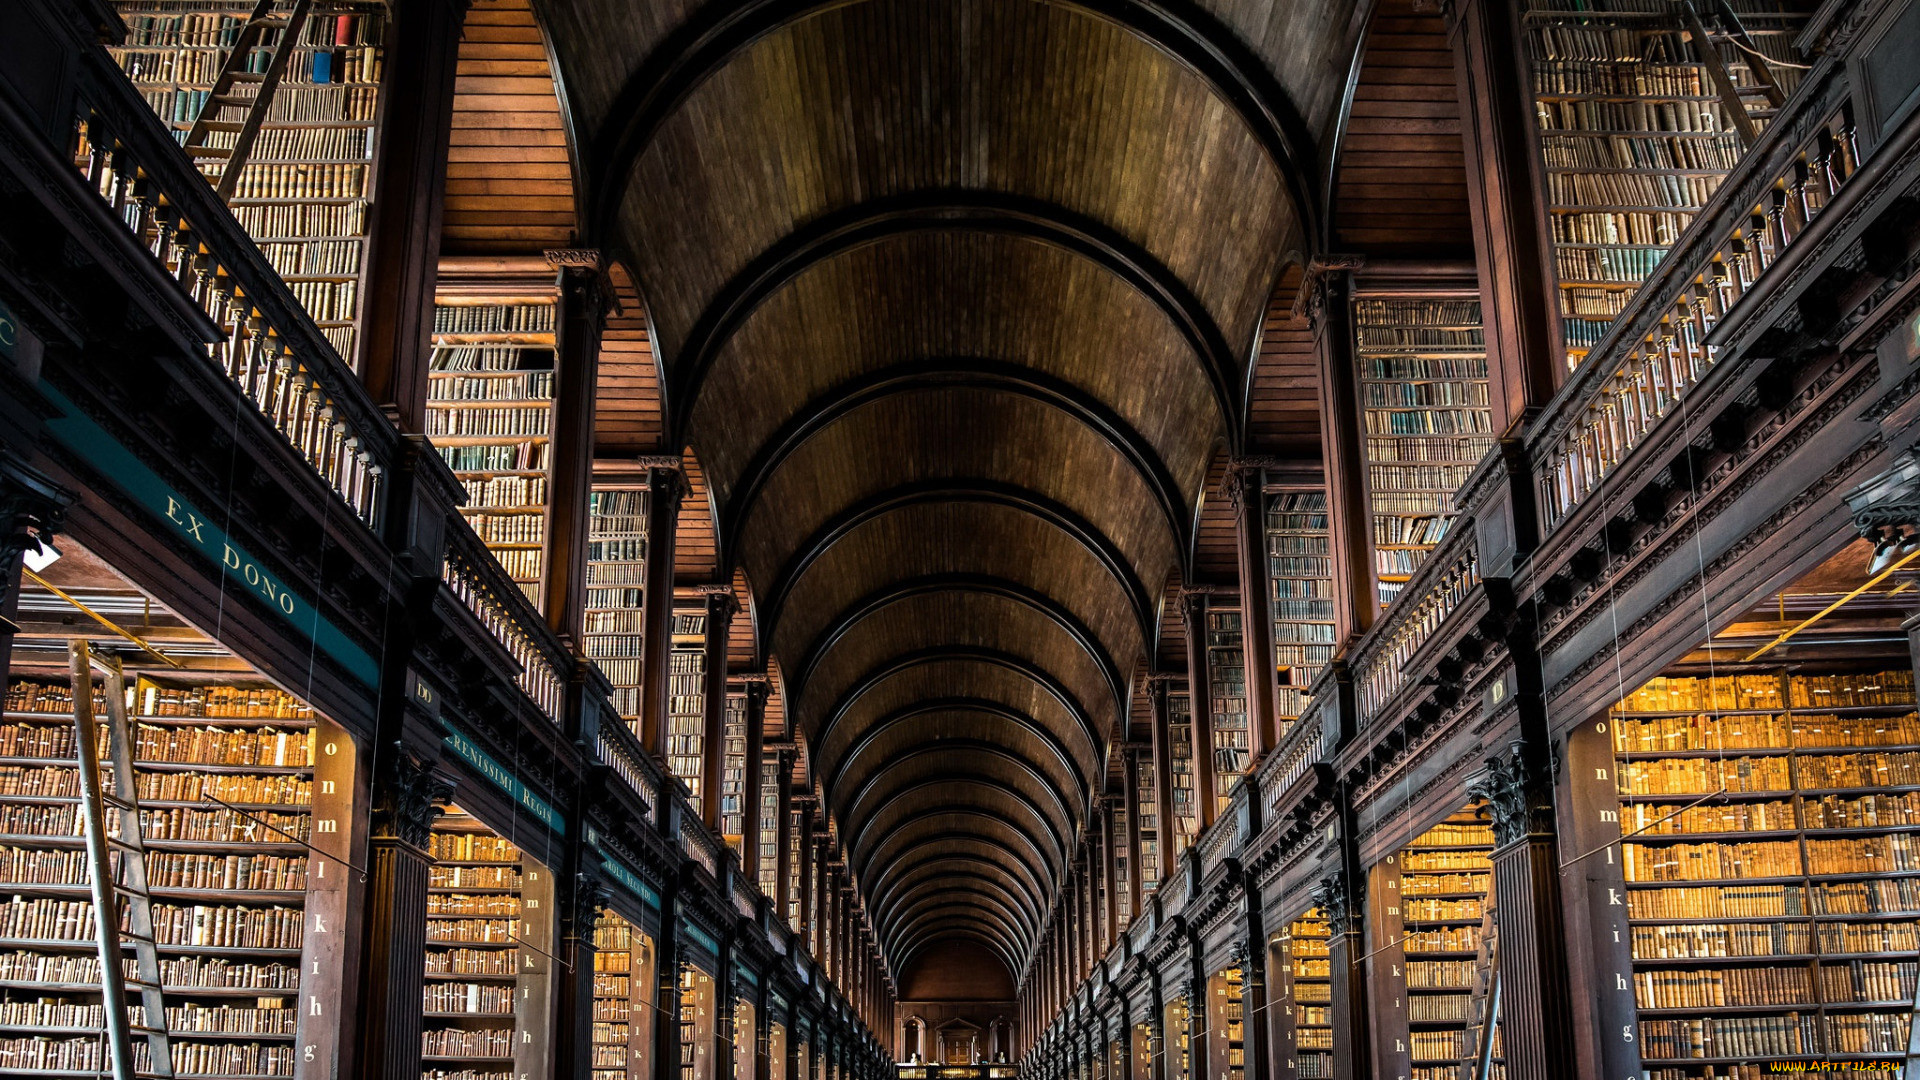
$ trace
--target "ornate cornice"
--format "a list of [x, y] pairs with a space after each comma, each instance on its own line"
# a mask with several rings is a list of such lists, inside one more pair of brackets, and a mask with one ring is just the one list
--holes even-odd
[[394, 743], [389, 756], [383, 782], [376, 785], [371, 833], [375, 838], [397, 840], [425, 854], [430, 846], [432, 824], [443, 812], [455, 789], [454, 784], [427, 762], [410, 754], [402, 744]]

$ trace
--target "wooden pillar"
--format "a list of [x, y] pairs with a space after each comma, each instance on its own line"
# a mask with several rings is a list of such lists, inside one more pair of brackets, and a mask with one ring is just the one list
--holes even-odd
[[811, 885], [813, 870], [813, 800], [805, 795], [792, 800], [800, 811], [798, 852], [799, 866], [795, 868], [788, 887], [795, 889], [798, 908], [797, 925], [792, 928], [804, 946], [809, 940], [814, 919], [814, 897]]
[[727, 704], [728, 641], [733, 617], [741, 607], [730, 585], [710, 585], [703, 588], [705, 606], [704, 675], [702, 770], [699, 797], [701, 818], [716, 835], [722, 832], [721, 792], [725, 761], [725, 735]]
[[1529, 412], [1548, 403], [1565, 371], [1564, 344], [1560, 336], [1554, 257], [1537, 194], [1545, 189], [1532, 131], [1533, 96], [1527, 83], [1516, 13], [1508, 0], [1462, 0], [1447, 7], [1456, 81], [1463, 118], [1463, 145], [1475, 256], [1489, 364], [1491, 409], [1496, 432], [1513, 432]]
[[1145, 897], [1142, 858], [1142, 831], [1140, 823], [1141, 808], [1138, 799], [1139, 788], [1138, 775], [1141, 768], [1141, 750], [1136, 746], [1128, 746], [1123, 751], [1123, 777], [1124, 789], [1121, 795], [1128, 825], [1125, 841], [1129, 855], [1127, 879], [1123, 886], [1128, 890], [1130, 918], [1137, 920], [1141, 917]]
[[552, 447], [552, 487], [550, 491], [545, 559], [546, 574], [543, 608], [549, 627], [578, 646], [583, 616], [592, 471], [597, 360], [611, 292], [597, 251], [571, 249], [546, 251], [546, 258], [558, 271], [558, 309], [555, 320], [557, 384]]
[[1333, 1080], [1370, 1080], [1374, 1076], [1373, 1043], [1371, 1035], [1364, 924], [1361, 915], [1359, 881], [1364, 873], [1357, 868], [1357, 851], [1353, 842], [1350, 790], [1342, 783], [1333, 793], [1339, 810], [1337, 846], [1341, 863], [1312, 888], [1313, 901], [1325, 918], [1329, 927], [1330, 1013], [1334, 1046], [1345, 1050], [1333, 1055]]
[[1275, 701], [1276, 664], [1273, 635], [1272, 590], [1268, 572], [1263, 465], [1243, 460], [1229, 469], [1226, 480], [1226, 494], [1235, 513], [1243, 651], [1248, 719], [1249, 756], [1248, 777], [1252, 778], [1260, 760], [1278, 741]]
[[1371, 626], [1379, 611], [1377, 575], [1373, 555], [1372, 521], [1351, 319], [1351, 266], [1357, 263], [1349, 258], [1341, 267], [1315, 265], [1301, 289], [1315, 343], [1321, 393], [1321, 441], [1328, 506], [1337, 652], [1345, 649]]
[[670, 685], [670, 656], [673, 618], [674, 554], [678, 512], [689, 490], [679, 458], [659, 456], [640, 459], [648, 471], [647, 548], [643, 594], [642, 741], [647, 750], [664, 763], [666, 755]]
[[1217, 816], [1213, 754], [1212, 688], [1206, 653], [1207, 616], [1210, 596], [1204, 591], [1188, 589], [1182, 592], [1180, 598], [1186, 631], [1186, 650], [1191, 724], [1193, 787], [1196, 824], [1195, 839], [1206, 832]]
[[772, 753], [775, 765], [776, 825], [775, 836], [773, 901], [778, 919], [794, 930], [792, 908], [793, 895], [792, 882], [793, 809], [791, 798], [790, 770], [793, 752], [784, 744]]
[[1106, 896], [1105, 916], [1108, 932], [1103, 951], [1103, 955], [1116, 944], [1121, 933], [1118, 898], [1125, 885], [1120, 879], [1115, 851], [1117, 841], [1114, 826], [1114, 801], [1109, 798], [1101, 798], [1097, 815], [1100, 826], [1101, 855]]
[[1511, 1080], [1549, 1080], [1579, 1073], [1566, 934], [1564, 928], [1552, 786], [1553, 764], [1548, 751], [1521, 739], [1487, 761], [1485, 775], [1469, 787], [1471, 792], [1485, 799], [1491, 812], [1496, 847], [1492, 855], [1494, 917], [1502, 983], [1502, 1038], [1507, 1077]]
[[458, 51], [468, 0], [413, 0], [391, 6], [380, 96], [382, 125], [376, 144], [364, 282], [359, 367], [364, 384], [404, 434], [423, 433], [435, 291], [439, 258]]
[[416, 1080], [420, 1077], [428, 895], [432, 860], [430, 853], [431, 826], [453, 787], [434, 773], [431, 762], [400, 751], [385, 755], [386, 768], [375, 777], [363, 943], [360, 1032], [357, 1075], [370, 1080]]
[[1169, 709], [1168, 698], [1170, 675], [1154, 675], [1150, 677], [1151, 731], [1151, 749], [1155, 779], [1154, 789], [1159, 847], [1156, 884], [1165, 882], [1171, 875], [1177, 847], [1175, 838], [1178, 830], [1173, 811], [1171, 747], [1169, 743]]
[[760, 822], [762, 813], [764, 729], [766, 706], [772, 685], [764, 674], [746, 679], [744, 716], [745, 752], [742, 792], [742, 868], [748, 880], [759, 886], [762, 858]]
[[[556, 1021], [552, 1029], [556, 1034], [551, 1049], [556, 1056], [555, 1077], [587, 1077], [592, 1075], [595, 957], [595, 932], [605, 893], [591, 871], [577, 860], [572, 870], [575, 887], [559, 898], [563, 917], [561, 961], [555, 972], [559, 977], [555, 997]], [[568, 845], [577, 855], [583, 845]]]

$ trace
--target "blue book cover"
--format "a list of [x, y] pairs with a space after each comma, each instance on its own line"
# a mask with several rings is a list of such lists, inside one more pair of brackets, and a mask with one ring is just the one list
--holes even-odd
[[332, 53], [317, 50], [314, 54], [312, 70], [312, 81], [316, 84], [328, 84], [331, 80]]

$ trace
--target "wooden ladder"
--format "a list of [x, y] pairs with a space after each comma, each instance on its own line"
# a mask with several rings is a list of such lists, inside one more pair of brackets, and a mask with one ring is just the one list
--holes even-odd
[[[216, 188], [223, 201], [230, 200], [270, 109], [274, 97], [311, 10], [311, 0], [294, 0], [285, 14], [273, 14], [284, 0], [258, 0], [234, 46], [228, 53], [208, 95], [183, 144], [190, 157], [220, 161], [221, 169]], [[280, 32], [265, 72], [249, 71], [252, 56], [268, 33]], [[230, 148], [208, 145], [215, 131], [236, 131], [235, 144]], [[244, 119], [235, 120], [222, 118], [226, 109], [246, 107]], [[241, 86], [253, 85], [252, 95], [240, 93]]]
[[1501, 1014], [1501, 983], [1497, 935], [1491, 891], [1484, 905], [1479, 952], [1468, 1007], [1468, 1019], [1459, 1074], [1460, 1080], [1491, 1080], [1495, 1061], [1494, 1040]]
[[[114, 1080], [174, 1077], [145, 860], [146, 853], [127, 717], [124, 674], [117, 658], [95, 654], [87, 641], [77, 640], [69, 644], [82, 808], [99, 954], [104, 1012]], [[107, 707], [106, 762], [112, 768], [113, 795], [103, 789], [100, 725], [93, 706], [93, 668], [104, 672], [104, 694]], [[130, 1016], [128, 994], [130, 987], [139, 993], [141, 1012], [138, 1024]], [[138, 1064], [132, 1048], [135, 1035], [145, 1038], [147, 1061]], [[135, 977], [127, 978], [123, 953], [130, 942], [134, 956]], [[110, 826], [108, 812], [118, 815]]]
[[[1784, 103], [1785, 97], [1769, 65], [1727, 0], [1712, 0], [1713, 28], [1708, 27], [1692, 0], [1683, 0], [1682, 7], [1690, 37], [1696, 51], [1745, 146], [1752, 147], [1759, 136], [1759, 122], [1770, 120]], [[1751, 87], [1740, 87], [1734, 80], [1718, 48], [1724, 42], [1742, 50], [1745, 62], [1759, 83]]]

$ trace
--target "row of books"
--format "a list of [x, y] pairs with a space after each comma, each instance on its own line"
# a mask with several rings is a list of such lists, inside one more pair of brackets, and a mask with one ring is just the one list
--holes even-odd
[[[135, 779], [141, 801], [204, 802], [208, 794], [230, 803], [254, 806], [305, 806], [311, 803], [311, 783], [306, 778], [290, 774], [266, 776], [248, 775], [208, 775], [188, 772], [142, 773]], [[0, 795], [75, 798], [79, 796], [79, 775], [76, 767], [48, 767], [0, 766]]]
[[1377, 464], [1368, 466], [1369, 481], [1375, 491], [1436, 491], [1450, 493], [1457, 491], [1474, 471], [1474, 465], [1386, 465]]
[[1702, 133], [1632, 136], [1596, 132], [1545, 136], [1541, 140], [1541, 148], [1547, 168], [1558, 170], [1634, 170], [1657, 169], [1688, 171], [1729, 170], [1737, 165], [1741, 150], [1737, 137], [1731, 133], [1706, 135]]
[[1718, 176], [1693, 176], [1651, 173], [1550, 173], [1546, 178], [1549, 201], [1556, 206], [1617, 206], [1678, 209], [1696, 211], [1710, 199], [1719, 182]]
[[295, 280], [288, 283], [288, 289], [315, 321], [322, 323], [348, 323], [357, 316], [358, 281], [333, 281]]
[[522, 472], [547, 473], [550, 467], [550, 444], [544, 441], [537, 442], [521, 441], [502, 445], [481, 445], [446, 447], [436, 448], [443, 459], [457, 473], [490, 472]]
[[1664, 255], [1664, 249], [1638, 248], [1603, 249], [1583, 248], [1561, 248], [1555, 252], [1556, 269], [1562, 281], [1600, 282], [1626, 284], [1637, 284], [1654, 271]]
[[423, 1009], [429, 1013], [460, 1013], [506, 1015], [513, 1015], [516, 992], [513, 986], [487, 983], [429, 982], [423, 989]]
[[545, 436], [551, 433], [553, 414], [551, 408], [513, 408], [464, 407], [447, 409], [429, 409], [426, 415], [427, 435]]
[[545, 516], [541, 513], [502, 514], [485, 512], [486, 508], [479, 508], [478, 511], [468, 511], [465, 516], [476, 535], [486, 544], [538, 544], [543, 542], [545, 534]]
[[368, 165], [344, 162], [320, 163], [296, 163], [265, 161], [249, 161], [234, 186], [233, 199], [251, 200], [359, 199], [364, 193]]
[[549, 401], [555, 393], [553, 370], [515, 370], [511, 374], [481, 375], [455, 374], [463, 369], [454, 368], [435, 372], [429, 383], [430, 400], [438, 402], [465, 401]]
[[1690, 100], [1649, 98], [1645, 99], [1609, 101], [1593, 100], [1541, 100], [1536, 102], [1537, 120], [1541, 131], [1619, 131], [1727, 133], [1732, 131], [1723, 104], [1717, 99]]
[[1557, 244], [1594, 244], [1671, 246], [1691, 223], [1692, 214], [1676, 211], [1587, 211], [1552, 215], [1549, 220]]
[[1645, 63], [1617, 63], [1562, 59], [1550, 65], [1534, 64], [1531, 73], [1532, 85], [1536, 96], [1579, 95], [1696, 99], [1704, 97], [1709, 91], [1703, 69], [1691, 64]]
[[242, 226], [258, 240], [319, 238], [320, 242], [332, 242], [331, 237], [354, 238], [365, 232], [367, 207], [363, 201], [335, 204], [303, 202], [282, 204], [260, 203], [235, 206], [231, 210]]
[[1461, 344], [1457, 350], [1442, 352], [1435, 346], [1424, 352], [1412, 355], [1371, 348], [1361, 362], [1360, 375], [1365, 381], [1485, 379], [1488, 375], [1487, 360], [1483, 353], [1472, 351], [1483, 348], [1479, 340], [1479, 332], [1475, 331], [1470, 342]]
[[497, 376], [523, 371], [551, 371], [555, 368], [553, 347], [546, 345], [529, 345], [501, 342], [486, 344], [453, 344], [436, 342], [429, 357], [430, 379], [446, 378], [453, 373], [492, 373]]
[[1471, 406], [1484, 407], [1488, 405], [1488, 385], [1483, 379], [1468, 380], [1388, 381], [1364, 380], [1362, 387], [1362, 403], [1364, 407], [1383, 408], [1412, 408], [1430, 406]]
[[463, 305], [442, 303], [435, 306], [433, 333], [445, 335], [524, 334], [552, 333], [555, 326], [555, 307], [552, 303], [484, 304]]
[[[359, 162], [372, 160], [373, 130], [367, 125], [347, 124], [339, 126], [262, 126], [253, 142], [249, 162]], [[226, 149], [236, 148], [239, 134], [238, 130], [209, 131], [203, 145]]]
[[548, 482], [545, 476], [520, 476], [464, 477], [461, 482], [467, 496], [467, 506], [479, 508], [543, 506], [548, 499]]
[[[422, 1055], [430, 1057], [462, 1057], [507, 1058], [512, 1056], [513, 1045], [512, 1032], [505, 1030], [489, 1028], [473, 1029], [439, 1028], [422, 1031]], [[476, 1011], [472, 1010], [435, 1010], [429, 1007], [429, 1011]]]
[[[306, 888], [306, 856], [248, 855], [221, 855], [186, 853], [149, 852], [144, 856], [150, 888], [294, 891]], [[91, 876], [86, 853], [78, 849], [0, 847], [0, 883], [86, 886]]]
[[[1369, 409], [1364, 416], [1365, 432], [1369, 436], [1400, 435], [1491, 434], [1491, 420], [1487, 409], [1469, 406], [1455, 408], [1403, 409]], [[1457, 443], [1458, 454], [1448, 460], [1466, 460], [1467, 448]]]

